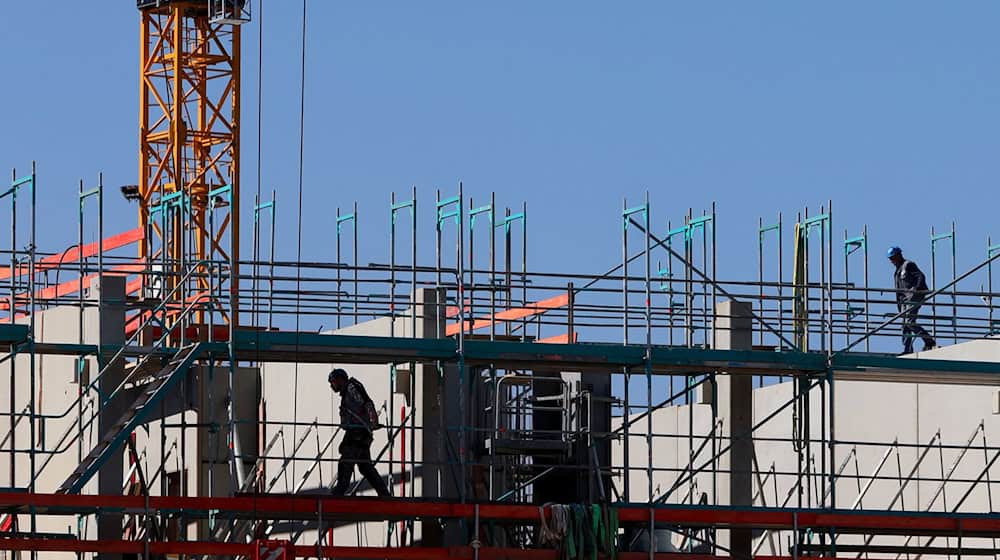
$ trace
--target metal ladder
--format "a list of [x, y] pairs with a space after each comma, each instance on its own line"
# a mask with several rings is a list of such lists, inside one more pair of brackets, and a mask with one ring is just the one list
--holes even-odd
[[77, 468], [63, 483], [58, 489], [58, 493], [71, 494], [80, 492], [106, 461], [120, 448], [135, 429], [142, 424], [145, 418], [173, 388], [178, 379], [182, 378], [201, 353], [201, 343], [195, 343], [181, 349], [167, 365], [154, 376], [152, 381], [142, 388], [142, 393], [119, 420], [81, 462]]

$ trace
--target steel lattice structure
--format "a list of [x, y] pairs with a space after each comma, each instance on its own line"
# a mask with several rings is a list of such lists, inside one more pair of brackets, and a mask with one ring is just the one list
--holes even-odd
[[[176, 1], [156, 4], [140, 9], [141, 25], [139, 215], [139, 225], [147, 234], [146, 241], [140, 245], [139, 257], [154, 266], [181, 269], [185, 262], [229, 261], [239, 255], [240, 162], [241, 58], [241, 26], [213, 18], [205, 2]], [[208, 281], [199, 278], [191, 288], [194, 294], [208, 290]], [[235, 285], [238, 281], [234, 272], [229, 280]], [[173, 286], [166, 284], [163, 289], [169, 291]]]

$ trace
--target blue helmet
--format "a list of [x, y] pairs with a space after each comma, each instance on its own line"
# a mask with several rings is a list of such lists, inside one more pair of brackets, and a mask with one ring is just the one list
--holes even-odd
[[892, 246], [888, 249], [887, 254], [887, 258], [891, 258], [902, 254], [902, 251], [900, 247], [896, 246]]

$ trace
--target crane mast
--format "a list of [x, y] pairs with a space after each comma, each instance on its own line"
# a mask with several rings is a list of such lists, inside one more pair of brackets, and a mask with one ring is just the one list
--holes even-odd
[[[236, 293], [238, 282], [240, 180], [241, 24], [251, 19], [247, 0], [137, 0], [141, 18], [140, 151], [138, 192], [131, 193], [139, 203], [139, 224], [146, 233], [138, 256], [154, 270], [160, 270], [161, 285], [143, 287], [146, 296], [173, 300], [182, 303], [229, 292], [227, 310], [221, 318], [232, 325], [238, 325]], [[203, 314], [195, 320], [204, 323]]]

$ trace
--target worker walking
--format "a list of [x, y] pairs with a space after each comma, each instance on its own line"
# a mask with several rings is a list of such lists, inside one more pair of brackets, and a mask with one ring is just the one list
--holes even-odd
[[929, 290], [923, 273], [915, 263], [904, 258], [901, 249], [894, 245], [888, 251], [887, 255], [889, 260], [895, 267], [894, 275], [897, 306], [902, 315], [903, 354], [913, 353], [913, 338], [919, 336], [923, 341], [925, 351], [932, 349], [936, 346], [936, 342], [928, 332], [916, 322], [918, 317], [918, 311]]
[[361, 382], [347, 374], [345, 370], [337, 368], [330, 372], [328, 379], [331, 389], [340, 395], [340, 422], [344, 435], [339, 447], [340, 455], [336, 483], [332, 490], [333, 496], [344, 496], [351, 481], [355, 465], [379, 496], [385, 497], [390, 495], [388, 488], [374, 466], [370, 451], [370, 447], [373, 441], [373, 431], [380, 428], [377, 411]]

